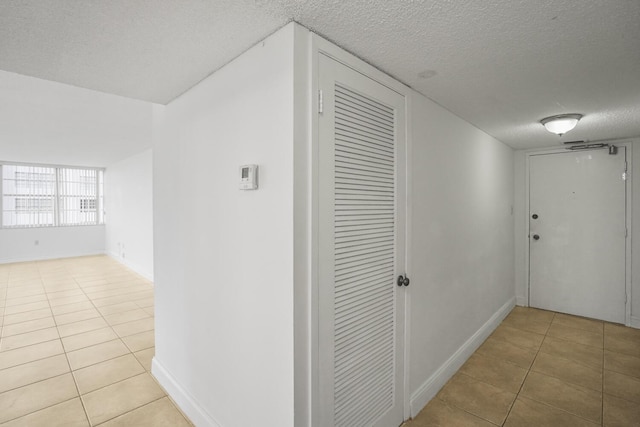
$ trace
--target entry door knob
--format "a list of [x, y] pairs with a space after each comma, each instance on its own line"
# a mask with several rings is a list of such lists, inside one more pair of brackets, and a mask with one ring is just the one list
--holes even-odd
[[533, 239], [537, 241], [538, 239], [539, 241], [540, 237], [538, 234], [534, 234], [533, 237]]

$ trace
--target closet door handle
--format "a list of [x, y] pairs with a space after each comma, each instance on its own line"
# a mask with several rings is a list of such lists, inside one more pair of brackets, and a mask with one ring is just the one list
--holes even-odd
[[409, 286], [410, 282], [410, 280], [408, 277], [401, 275], [399, 277], [398, 275], [397, 284], [399, 286], [405, 286], [405, 287]]

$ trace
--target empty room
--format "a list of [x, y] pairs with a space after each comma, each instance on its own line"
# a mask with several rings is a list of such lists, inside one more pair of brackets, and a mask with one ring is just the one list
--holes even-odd
[[23, 0], [0, 3], [0, 426], [182, 426], [215, 427], [640, 426], [640, 177], [640, 84], [640, 3], [636, 1], [494, 1], [396, 0], [390, 1], [240, 0], [60, 1]]

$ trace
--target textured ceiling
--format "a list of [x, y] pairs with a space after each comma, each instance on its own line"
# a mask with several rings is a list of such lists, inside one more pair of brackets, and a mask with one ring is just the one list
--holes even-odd
[[557, 145], [561, 138], [547, 133], [537, 121], [548, 115], [577, 112], [586, 116], [563, 140], [594, 140], [640, 136], [640, 0], [434, 0], [324, 0], [128, 0], [92, 1], [4, 0], [0, 4], [0, 69], [148, 101], [165, 104], [266, 36], [293, 19], [347, 49], [425, 95], [495, 137], [516, 148]]

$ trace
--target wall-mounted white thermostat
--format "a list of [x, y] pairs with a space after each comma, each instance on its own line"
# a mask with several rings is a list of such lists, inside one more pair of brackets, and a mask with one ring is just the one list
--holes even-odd
[[244, 165], [239, 167], [240, 175], [240, 183], [239, 188], [242, 190], [253, 190], [258, 188], [258, 165]]

